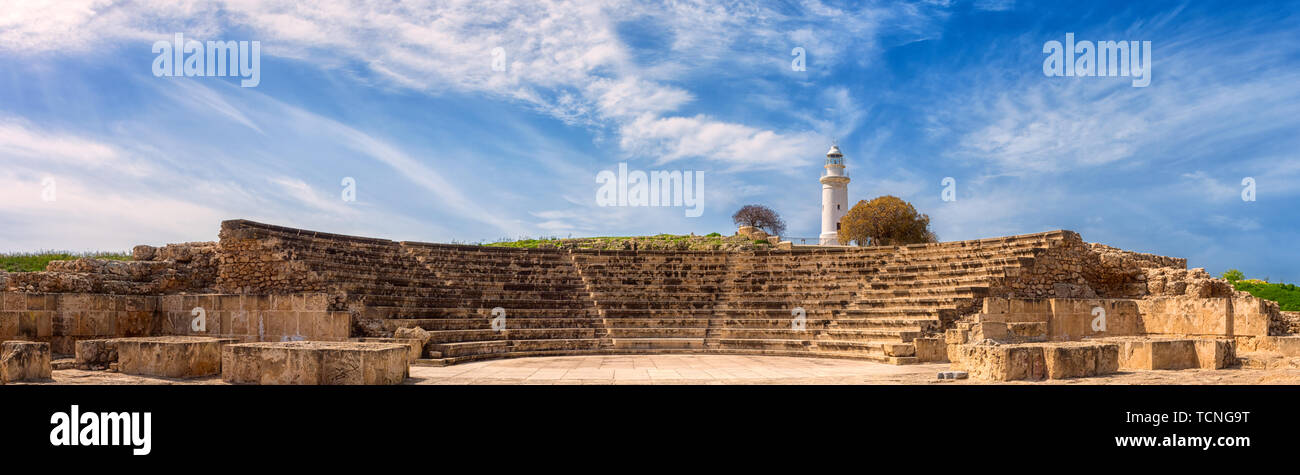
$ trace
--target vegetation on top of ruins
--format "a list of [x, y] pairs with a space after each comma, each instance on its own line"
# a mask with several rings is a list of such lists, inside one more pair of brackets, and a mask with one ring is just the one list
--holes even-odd
[[0, 270], [8, 272], [25, 272], [44, 271], [48, 263], [55, 260], [72, 260], [80, 258], [88, 258], [112, 260], [131, 260], [131, 253], [103, 252], [75, 252], [46, 250], [48, 251], [8, 253], [0, 254]]
[[619, 250], [630, 249], [653, 250], [736, 250], [769, 249], [772, 244], [767, 241], [753, 240], [743, 236], [725, 236], [715, 232], [705, 236], [661, 234], [652, 236], [630, 236], [575, 238], [551, 238], [506, 240], [490, 243], [483, 243], [484, 246], [522, 248]]
[[1236, 282], [1244, 279], [1245, 277], [1243, 272], [1237, 269], [1230, 269], [1226, 271], [1220, 276], [1225, 280], [1235, 283]]
[[1283, 311], [1300, 311], [1300, 287], [1294, 284], [1270, 283], [1259, 280], [1249, 279], [1251, 280], [1239, 280], [1233, 283], [1234, 288], [1239, 291], [1245, 291], [1256, 297], [1277, 302]]
[[927, 215], [919, 213], [911, 204], [899, 198], [889, 195], [885, 195], [869, 201], [861, 200], [848, 211], [841, 220], [838, 235], [842, 245], [854, 242], [861, 246], [872, 245], [900, 245], [938, 242], [938, 238], [930, 228], [930, 219]]
[[786, 224], [782, 218], [773, 209], [761, 205], [752, 204], [741, 207], [733, 216], [733, 223], [739, 226], [751, 226], [765, 231], [769, 234], [779, 236], [785, 233], [786, 228]]

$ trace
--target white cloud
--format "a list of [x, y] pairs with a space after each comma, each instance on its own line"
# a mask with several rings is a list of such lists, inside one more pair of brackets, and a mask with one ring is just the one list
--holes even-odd
[[[643, 68], [634, 59], [614, 28], [619, 18], [642, 15], [670, 31], [672, 54], [697, 63], [687, 68], [767, 67], [786, 63], [791, 38], [806, 44], [822, 63], [821, 75], [851, 47], [858, 61], [868, 60], [874, 35], [883, 23], [916, 30], [928, 15], [914, 7], [838, 9], [814, 1], [804, 4], [805, 17], [794, 17], [761, 5], [744, 3], [680, 2], [653, 6], [632, 2], [541, 1], [528, 3], [472, 0], [392, 2], [311, 2], [228, 0], [169, 2], [141, 1], [118, 3], [107, 1], [27, 2], [0, 15], [0, 48], [22, 52], [103, 50], [104, 42], [145, 42], [183, 32], [191, 39], [217, 38], [238, 24], [250, 31], [246, 39], [263, 41], [264, 53], [314, 61], [326, 66], [358, 61], [399, 87], [436, 92], [444, 90], [470, 91], [518, 101], [572, 124], [607, 126], [630, 136], [620, 141], [632, 155], [658, 154], [661, 162], [689, 156], [724, 162], [733, 169], [791, 167], [805, 163], [791, 159], [807, 141], [820, 140], [807, 129], [774, 130], [697, 115], [688, 117], [673, 115], [693, 94], [665, 83], [683, 70], [679, 65]], [[500, 46], [507, 54], [507, 71], [493, 71], [491, 51]], [[233, 119], [257, 130], [258, 126], [216, 101], [207, 101]], [[756, 43], [772, 49], [774, 60], [751, 50]]]

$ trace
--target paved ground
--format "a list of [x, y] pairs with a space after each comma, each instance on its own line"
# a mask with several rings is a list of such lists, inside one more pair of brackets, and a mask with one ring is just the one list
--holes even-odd
[[937, 372], [946, 369], [948, 365], [913, 365], [901, 366], [840, 359], [729, 355], [622, 355], [616, 356], [568, 356], [491, 360], [444, 367], [413, 367], [411, 373], [414, 384], [861, 384], [867, 382], [874, 384], [906, 383], [935, 378]]
[[[727, 355], [637, 355], [633, 356], [577, 356], [504, 359], [482, 361], [443, 367], [413, 366], [407, 384], [498, 385], [541, 384], [729, 384], [982, 384], [971, 380], [941, 381], [936, 379], [937, 372], [950, 369], [947, 364], [924, 364], [899, 366], [841, 359]], [[1102, 377], [1032, 382], [1013, 382], [1008, 384], [1300, 384], [1300, 368], [1274, 369], [1232, 369], [1219, 370], [1145, 371], [1124, 372]], [[56, 370], [52, 381], [33, 384], [225, 384], [219, 377], [184, 380], [135, 376], [103, 371]]]

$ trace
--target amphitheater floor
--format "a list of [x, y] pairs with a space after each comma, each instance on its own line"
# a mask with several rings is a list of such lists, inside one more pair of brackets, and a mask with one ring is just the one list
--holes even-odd
[[[972, 380], [942, 381], [936, 379], [936, 372], [949, 370], [948, 364], [921, 364], [900, 366], [853, 360], [766, 356], [720, 355], [631, 355], [627, 356], [570, 356], [503, 359], [482, 361], [443, 367], [411, 366], [411, 378], [404, 384], [425, 385], [625, 385], [744, 385], [767, 384], [799, 385], [816, 384], [986, 384]], [[1019, 381], [1002, 384], [1166, 385], [1300, 385], [1300, 368], [1274, 369], [1251, 369], [1231, 368], [1220, 370], [1128, 371], [1102, 377], [1027, 382]], [[10, 383], [17, 384], [119, 385], [144, 384], [225, 384], [220, 377], [181, 379], [136, 376], [104, 371], [67, 370], [54, 370], [52, 381]]]

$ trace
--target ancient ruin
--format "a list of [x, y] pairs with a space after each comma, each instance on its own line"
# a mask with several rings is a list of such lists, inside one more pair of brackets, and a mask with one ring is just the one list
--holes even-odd
[[133, 261], [55, 261], [43, 272], [0, 274], [0, 340], [5, 340], [0, 368], [7, 381], [48, 378], [50, 364], [180, 378], [220, 374], [226, 382], [274, 384], [394, 384], [406, 377], [410, 365], [446, 365], [491, 358], [567, 355], [648, 354], [730, 354], [851, 358], [890, 364], [951, 362], [951, 370], [940, 376], [990, 381], [1058, 379], [1106, 375], [1115, 371], [1279, 365], [1300, 354], [1295, 318], [1282, 314], [1275, 303], [1240, 293], [1182, 259], [1125, 251], [1085, 241], [1075, 232], [1063, 231], [922, 245], [869, 247], [786, 246], [779, 249], [714, 251], [527, 249], [398, 241], [348, 236], [234, 220], [222, 223], [218, 242], [135, 247]]

